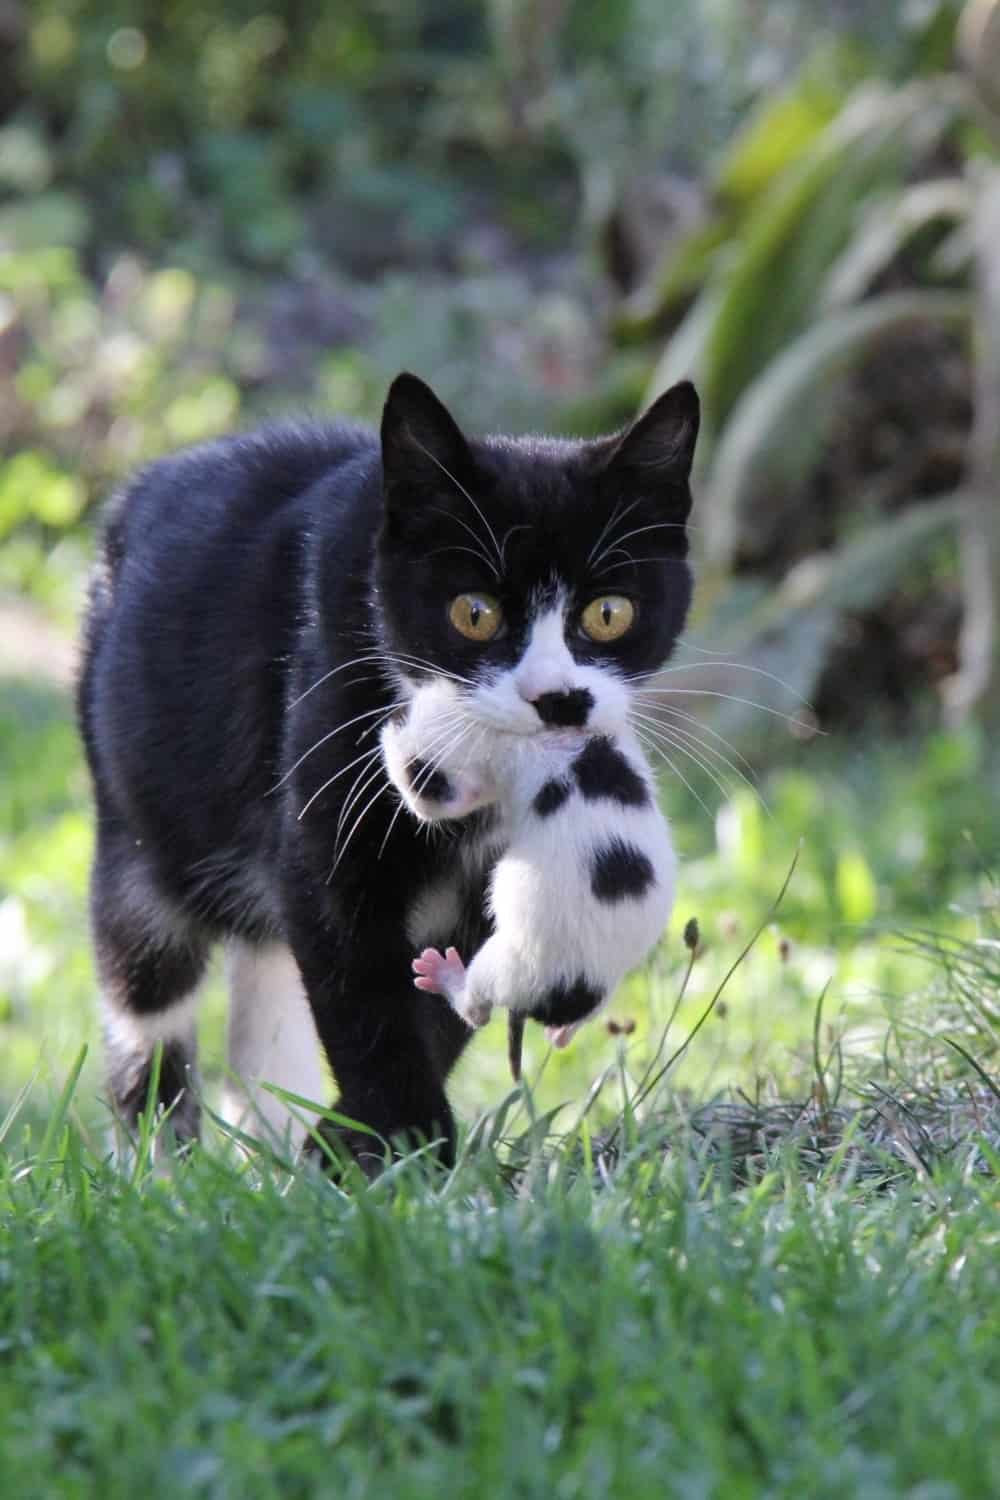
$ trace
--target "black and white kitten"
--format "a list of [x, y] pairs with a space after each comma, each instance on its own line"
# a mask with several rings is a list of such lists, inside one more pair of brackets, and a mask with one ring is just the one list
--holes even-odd
[[[452, 944], [444, 954], [430, 946], [413, 960], [416, 988], [442, 995], [473, 1027], [487, 1023], [494, 1006], [508, 1010], [512, 1071], [519, 1077], [523, 1014], [545, 1013], [549, 1039], [557, 1048], [567, 1045], [580, 1024], [580, 1012], [593, 1014], [604, 1005], [627, 972], [639, 964], [663, 934], [673, 902], [676, 860], [665, 819], [657, 803], [655, 784], [636, 735], [624, 724], [613, 735], [576, 728], [528, 737], [485, 728], [467, 711], [461, 685], [444, 679], [417, 687], [405, 714], [383, 726], [381, 737], [387, 770], [409, 809], [422, 820], [458, 819], [485, 805], [493, 806], [503, 848], [491, 871], [487, 898], [493, 933], [466, 963]], [[603, 602], [611, 625], [611, 600]]]
[[[553, 731], [615, 732], [627, 723], [631, 681], [663, 664], [683, 626], [691, 595], [686, 530], [699, 403], [690, 384], [675, 385], [624, 433], [593, 441], [464, 436], [431, 390], [406, 374], [391, 385], [379, 437], [364, 428], [281, 426], [216, 442], [153, 463], [112, 505], [90, 594], [78, 705], [98, 809], [91, 912], [114, 1107], [129, 1122], [145, 1103], [156, 1042], [164, 1043], [158, 1089], [180, 1141], [198, 1134], [198, 1109], [191, 1081], [196, 990], [214, 941], [228, 942], [232, 968], [231, 1066], [250, 1083], [262, 1077], [314, 1098], [322, 1080], [310, 1017], [340, 1089], [336, 1108], [390, 1140], [440, 1139], [442, 1158], [452, 1160], [455, 1134], [444, 1081], [472, 1032], [439, 998], [414, 992], [409, 962], [421, 943], [476, 952], [491, 932], [484, 894], [501, 846], [489, 809], [447, 826], [452, 836], [429, 840], [391, 790], [378, 732], [420, 684], [446, 677], [461, 688], [465, 711], [479, 723], [542, 745]], [[370, 1138], [346, 1132], [345, 1144], [363, 1156]]]

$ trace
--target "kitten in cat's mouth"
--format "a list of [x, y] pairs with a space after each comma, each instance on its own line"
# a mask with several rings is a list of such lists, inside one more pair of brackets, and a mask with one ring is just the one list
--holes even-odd
[[519, 1079], [525, 1019], [539, 1021], [554, 1047], [565, 1048], [581, 1024], [600, 1010], [626, 971], [639, 963], [664, 930], [672, 903], [675, 861], [669, 835], [637, 737], [627, 729], [617, 736], [591, 734], [581, 729], [540, 734], [518, 745], [512, 736], [455, 734], [452, 727], [459, 700], [454, 685], [443, 678], [417, 689], [406, 715], [381, 729], [380, 740], [387, 771], [404, 804], [421, 822], [458, 821], [491, 806], [490, 832], [497, 846], [486, 899], [493, 931], [476, 953], [428, 945], [411, 960], [417, 990], [443, 996], [473, 1029], [485, 1024], [495, 1006], [508, 1012], [509, 1058], [514, 1079]]

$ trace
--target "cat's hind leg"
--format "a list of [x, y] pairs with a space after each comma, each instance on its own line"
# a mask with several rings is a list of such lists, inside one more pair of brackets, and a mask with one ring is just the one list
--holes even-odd
[[163, 1128], [179, 1148], [199, 1137], [199, 1109], [193, 1086], [196, 1057], [195, 1028], [198, 984], [205, 966], [208, 943], [203, 933], [164, 895], [140, 846], [130, 837], [100, 829], [91, 885], [91, 913], [100, 992], [100, 1006], [110, 1099], [116, 1118], [130, 1132], [148, 1102], [158, 1043], [162, 1047], [155, 1104], [168, 1115]]
[[258, 1086], [265, 1081], [322, 1105], [329, 1087], [324, 1074], [319, 1040], [298, 967], [288, 947], [279, 943], [257, 945], [233, 941], [228, 954], [230, 1001], [227, 1043], [228, 1065], [232, 1078], [226, 1090], [223, 1112], [229, 1122], [254, 1134], [261, 1132], [282, 1142], [287, 1136], [293, 1149], [301, 1145], [307, 1126], [277, 1097]]

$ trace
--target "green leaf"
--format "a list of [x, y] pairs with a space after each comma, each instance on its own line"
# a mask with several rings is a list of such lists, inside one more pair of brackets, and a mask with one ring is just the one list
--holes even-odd
[[809, 151], [776, 180], [745, 223], [732, 260], [722, 275], [724, 293], [710, 343], [703, 394], [709, 411], [722, 423], [747, 385], [811, 319], [815, 311], [817, 295], [831, 265], [853, 234], [860, 206], [876, 191], [886, 189], [902, 177], [914, 152], [936, 139], [957, 109], [954, 87], [937, 82], [893, 90], [871, 83], [857, 90], [831, 125], [813, 142]]
[[765, 102], [731, 143], [720, 165], [716, 180], [719, 191], [726, 196], [746, 201], [756, 197], [782, 172], [799, 158], [835, 115], [843, 97], [830, 85], [821, 85], [810, 70], [776, 98]]
[[714, 563], [728, 564], [738, 548], [743, 508], [756, 487], [766, 478], [780, 472], [787, 481], [805, 472], [814, 460], [829, 423], [831, 405], [818, 399], [831, 382], [868, 354], [877, 341], [911, 323], [927, 320], [961, 327], [969, 321], [970, 303], [966, 294], [936, 291], [890, 293], [829, 317], [809, 329], [771, 363], [744, 393], [720, 439], [702, 512], [707, 552]]
[[885, 270], [919, 232], [936, 221], [947, 220], [963, 222], [969, 214], [971, 203], [970, 187], [961, 177], [953, 176], [918, 183], [872, 203], [857, 233], [831, 267], [820, 300], [820, 306], [829, 311], [860, 299], [878, 275]]

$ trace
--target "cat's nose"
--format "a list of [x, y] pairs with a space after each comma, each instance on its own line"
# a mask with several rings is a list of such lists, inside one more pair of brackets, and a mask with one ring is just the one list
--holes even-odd
[[583, 688], [568, 691], [544, 693], [532, 700], [533, 705], [543, 722], [551, 727], [582, 727], [586, 724], [590, 711], [594, 705], [594, 697], [588, 689]]

